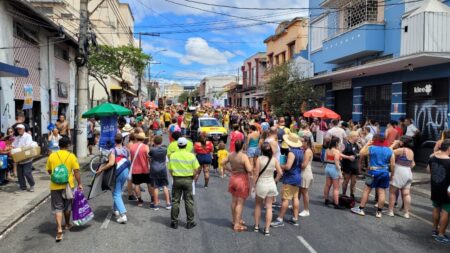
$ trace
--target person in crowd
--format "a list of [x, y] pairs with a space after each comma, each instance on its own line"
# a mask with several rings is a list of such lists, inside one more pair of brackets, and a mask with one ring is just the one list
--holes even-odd
[[186, 134], [185, 130], [184, 117], [184, 112], [183, 110], [179, 110], [178, 113], [177, 120], [177, 124], [180, 129], [180, 130], [182, 134], [182, 136], [185, 136]]
[[136, 138], [136, 142], [130, 146], [131, 160], [132, 182], [135, 186], [134, 192], [135, 192], [137, 200], [137, 205], [142, 208], [143, 202], [141, 195], [141, 191], [140, 184], [147, 184], [149, 193], [152, 194], [152, 189], [150, 183], [150, 174], [149, 176], [150, 171], [148, 157], [149, 150], [149, 146], [144, 144], [144, 142], [147, 138], [143, 132], [139, 132], [138, 134], [134, 134], [135, 138]]
[[386, 146], [384, 135], [376, 134], [373, 139], [373, 142], [367, 144], [360, 150], [360, 158], [368, 157], [369, 162], [368, 175], [369, 181], [366, 180], [366, 185], [363, 191], [360, 206], [352, 208], [351, 211], [362, 216], [365, 215], [364, 209], [368, 200], [369, 194], [374, 187], [378, 193], [378, 202], [376, 206], [377, 209], [376, 214], [376, 218], [382, 218], [382, 210], [385, 200], [385, 192], [389, 185], [390, 178], [389, 173], [389, 169], [394, 170], [395, 162], [395, 156], [392, 150]]
[[256, 161], [259, 155], [259, 147], [260, 137], [260, 133], [255, 125], [250, 125], [250, 131], [247, 137], [246, 145], [247, 149], [247, 154], [250, 160], [252, 166], [253, 168], [255, 163], [256, 165]]
[[87, 123], [87, 134], [88, 146], [89, 156], [92, 156], [93, 154], [92, 152], [95, 145], [95, 118], [90, 118]]
[[418, 133], [420, 132], [418, 128], [413, 124], [413, 120], [410, 118], [406, 118], [404, 122], [405, 122], [406, 130], [405, 135], [410, 137], [415, 138]]
[[[46, 167], [48, 174], [52, 175], [56, 167], [64, 164], [68, 172], [68, 182], [70, 190], [73, 190], [75, 186], [74, 182], [74, 178], [76, 179], [79, 190], [83, 190], [80, 173], [79, 171], [80, 167], [76, 156], [68, 150], [70, 145], [70, 138], [64, 137], [59, 140], [60, 150], [52, 153], [48, 158], [46, 165]], [[57, 227], [56, 241], [59, 242], [63, 239], [63, 232], [62, 219], [64, 214], [65, 221], [64, 230], [70, 230], [74, 226], [70, 223], [71, 215], [72, 200], [68, 198], [66, 193], [67, 185], [57, 184], [51, 181], [50, 182], [50, 186], [51, 210], [54, 215]]]
[[60, 117], [56, 123], [56, 127], [59, 131], [59, 132], [62, 137], [66, 137], [70, 138], [70, 133], [69, 124], [65, 117], [66, 116], [62, 114], [58, 116]]
[[279, 117], [278, 121], [277, 134], [278, 146], [279, 144], [281, 154], [287, 156], [289, 149], [288, 145], [283, 141], [283, 136], [287, 134], [290, 134], [290, 130], [284, 125], [286, 124], [285, 119], [284, 117]]
[[169, 184], [167, 172], [167, 148], [162, 145], [163, 140], [162, 136], [156, 136], [154, 139], [153, 146], [150, 150], [149, 154], [150, 158], [150, 184], [153, 189], [153, 196], [154, 204], [153, 209], [155, 210], [159, 209], [160, 204], [159, 197], [159, 189], [162, 188], [163, 190], [166, 203], [165, 209], [170, 210], [171, 206], [170, 197], [168, 187]]
[[18, 129], [16, 128], [18, 124], [22, 124], [25, 128], [25, 132], [31, 135], [31, 131], [30, 126], [24, 121], [26, 120], [25, 115], [23, 111], [19, 111], [21, 112], [18, 112], [15, 118], [16, 119], [16, 123], [11, 126], [13, 127], [11, 127], [14, 131], [14, 136], [18, 136], [19, 134]]
[[[234, 151], [222, 162], [222, 166], [232, 173], [230, 179], [228, 189], [232, 196], [231, 208], [232, 212], [232, 222], [233, 230], [237, 232], [241, 232], [247, 230], [245, 223], [242, 218], [242, 213], [245, 200], [248, 198], [250, 190], [249, 180], [252, 176], [252, 168], [248, 157], [243, 151], [243, 140], [237, 140], [234, 144], [235, 146]], [[227, 167], [228, 163], [231, 168]]]
[[197, 179], [198, 175], [197, 170], [199, 170], [200, 166], [194, 154], [186, 150], [187, 145], [188, 143], [186, 138], [182, 137], [177, 140], [178, 146], [178, 150], [170, 156], [168, 168], [170, 173], [173, 178], [172, 199], [171, 222], [170, 227], [174, 229], [178, 229], [178, 221], [180, 201], [182, 196], [183, 196], [185, 203], [187, 219], [186, 229], [190, 229], [196, 226], [194, 219], [194, 208], [193, 185], [192, 181]]
[[172, 116], [171, 115], [170, 110], [171, 109], [167, 108], [164, 113], [163, 116], [165, 127], [166, 131], [167, 131], [171, 123]]
[[402, 136], [399, 140], [394, 142], [390, 147], [394, 150], [395, 160], [395, 165], [393, 170], [391, 170], [391, 181], [389, 190], [390, 194], [389, 201], [389, 207], [388, 216], [394, 217], [394, 205], [397, 198], [397, 194], [399, 190], [401, 190], [404, 207], [404, 213], [403, 217], [409, 220], [410, 216], [409, 212], [411, 204], [410, 188], [413, 180], [413, 177], [411, 169], [415, 166], [414, 158], [413, 145], [413, 141], [411, 137], [406, 136]]
[[[280, 179], [282, 175], [282, 170], [278, 161], [273, 156], [271, 148], [268, 143], [264, 143], [261, 148], [262, 156], [259, 156], [255, 164], [254, 175], [258, 175], [253, 178], [253, 182], [256, 199], [255, 200], [254, 220], [255, 219], [254, 231], [259, 232], [259, 227], [261, 215], [261, 206], [264, 202], [266, 211], [265, 224], [263, 232], [265, 236], [269, 236], [270, 234], [269, 230], [272, 219], [272, 204], [274, 199], [278, 194], [276, 184]], [[275, 179], [274, 176], [275, 171], [277, 171]]]
[[357, 142], [359, 137], [358, 133], [355, 131], [351, 131], [348, 136], [347, 140], [343, 142], [345, 146], [342, 152], [342, 168], [344, 179], [342, 186], [342, 194], [347, 196], [347, 188], [350, 181], [350, 194], [351, 198], [355, 198], [355, 194], [357, 178], [356, 178], [360, 171], [359, 166], [359, 157], [360, 147]]
[[286, 164], [282, 165], [283, 173], [281, 180], [283, 184], [282, 189], [282, 204], [281, 209], [277, 218], [274, 222], [270, 223], [272, 227], [279, 227], [284, 226], [284, 216], [288, 208], [289, 201], [292, 201], [293, 209], [293, 217], [289, 221], [289, 223], [295, 226], [298, 226], [299, 204], [299, 188], [301, 185], [301, 167], [303, 162], [304, 156], [304, 152], [301, 148], [302, 144], [297, 134], [290, 133], [283, 136], [283, 141], [287, 144], [289, 148], [289, 152], [287, 156], [287, 160]]
[[374, 120], [368, 119], [365, 125], [367, 128], [368, 126], [369, 131], [372, 135], [373, 136], [377, 134], [378, 133], [377, 129], [378, 130]]
[[300, 140], [302, 142], [303, 146], [302, 146], [304, 154], [303, 161], [301, 167], [302, 171], [301, 172], [301, 180], [300, 193], [299, 198], [303, 198], [304, 210], [298, 214], [301, 217], [305, 217], [310, 216], [309, 203], [309, 190], [313, 181], [312, 163], [313, 159], [312, 143], [311, 138], [307, 136], [303, 136]]
[[433, 150], [433, 154], [434, 152], [438, 152], [440, 149], [440, 147], [444, 140], [449, 139], [450, 139], [450, 130], [444, 130], [441, 137], [436, 143]]
[[337, 120], [332, 120], [330, 124], [330, 128], [327, 132], [326, 136], [330, 137], [337, 137], [339, 140], [339, 145], [338, 147], [341, 151], [344, 141], [346, 138], [347, 137], [344, 129], [340, 127], [339, 126], [339, 121]]
[[58, 129], [56, 127], [52, 129], [51, 132], [48, 137], [49, 147], [51, 151], [55, 151], [59, 150], [59, 141], [62, 137], [59, 133]]
[[225, 174], [225, 171], [223, 166], [222, 165], [223, 161], [227, 158], [229, 154], [227, 150], [226, 149], [226, 145], [224, 142], [220, 142], [219, 147], [218, 153], [217, 154], [218, 158], [218, 162], [219, 170], [221, 178], [224, 178]]
[[199, 118], [197, 114], [198, 113], [193, 113], [193, 114], [190, 125], [190, 132], [192, 141], [195, 142], [197, 141], [198, 130], [199, 126]]
[[269, 128], [268, 137], [264, 139], [264, 142], [268, 142], [271, 147], [274, 158], [278, 160], [280, 162], [281, 153], [280, 148], [277, 141], [277, 134], [278, 132], [276, 127], [274, 126], [273, 126]]
[[[33, 159], [27, 159], [22, 161], [17, 164], [17, 173], [19, 184], [21, 190], [27, 190], [26, 181], [30, 185], [30, 189], [29, 187], [27, 191], [34, 192], [34, 188], [35, 184], [34, 178], [32, 174], [32, 163]], [[17, 124], [16, 129], [18, 132], [18, 136], [16, 136], [12, 145], [13, 149], [20, 148], [29, 147], [34, 143], [30, 134], [26, 132], [25, 126], [22, 124]]]
[[107, 170], [111, 169], [115, 170], [116, 178], [115, 186], [112, 192], [113, 202], [113, 211], [116, 219], [118, 223], [124, 224], [127, 222], [126, 209], [122, 197], [123, 186], [127, 180], [128, 175], [129, 171], [129, 166], [126, 165], [126, 161], [130, 162], [130, 153], [127, 148], [122, 145], [123, 141], [122, 134], [118, 133], [114, 139], [115, 143], [115, 147], [110, 150], [108, 157], [108, 162], [101, 165], [97, 171], [97, 175]]
[[181, 129], [178, 125], [177, 123], [177, 119], [175, 118], [173, 118], [171, 122], [173, 122], [169, 125], [168, 130], [169, 138], [169, 142], [172, 142], [173, 141], [172, 134], [177, 131], [181, 133], [182, 135]]
[[366, 126], [362, 128], [360, 139], [362, 145], [365, 146], [366, 144], [371, 142], [373, 138], [373, 134], [370, 132], [370, 128]]
[[[178, 139], [181, 138], [181, 132], [179, 132], [177, 131], [172, 134], [174, 141], [172, 141], [169, 145], [167, 149], [167, 155], [170, 159], [171, 154], [172, 154], [177, 151], [178, 151]], [[189, 152], [192, 152], [194, 144], [189, 140], [187, 140], [187, 145], [185, 149]]]
[[341, 206], [339, 204], [339, 181], [343, 178], [341, 165], [340, 161], [343, 156], [338, 148], [340, 140], [337, 136], [332, 136], [325, 152], [325, 160], [326, 165], [325, 169], [326, 181], [324, 188], [324, 195], [325, 205], [329, 205], [329, 192], [332, 186], [333, 188], [332, 196], [333, 198], [333, 205], [335, 209], [341, 209]]
[[313, 139], [313, 134], [310, 129], [310, 128], [306, 122], [305, 124], [301, 125], [299, 132], [298, 130], [298, 135], [300, 138], [304, 136], [309, 137], [312, 141]]
[[231, 153], [235, 151], [235, 144], [238, 140], [242, 142], [244, 141], [244, 135], [243, 133], [239, 131], [239, 124], [233, 124], [233, 130], [230, 134], [230, 144], [229, 148], [230, 152]]
[[224, 114], [223, 120], [224, 128], [226, 129], [230, 129], [230, 116], [229, 111], [226, 111], [225, 116]]
[[450, 206], [450, 139], [445, 139], [442, 143], [438, 152], [434, 153], [430, 158], [428, 164], [428, 169], [431, 175], [431, 198], [433, 207], [433, 211], [432, 215], [433, 219], [433, 230], [432, 235], [435, 239], [437, 241], [444, 244], [450, 244], [450, 239], [445, 235], [449, 220]]
[[129, 124], [125, 124], [125, 125], [122, 129], [121, 127], [121, 132], [123, 139], [123, 146], [127, 147], [130, 142], [131, 134], [134, 128]]
[[[212, 142], [207, 140], [207, 138], [206, 134], [202, 133], [199, 138], [199, 141], [195, 143], [194, 148], [194, 150], [196, 154], [197, 159], [201, 167], [198, 172], [200, 175], [203, 170], [204, 174], [204, 188], [207, 189], [208, 187], [209, 180], [210, 176], [210, 174], [209, 170], [212, 163], [212, 158], [213, 146]], [[197, 182], [197, 180], [194, 181]]]
[[398, 121], [394, 121], [396, 120], [392, 121], [393, 125], [394, 125], [394, 129], [397, 130], [397, 140], [404, 135], [404, 133], [402, 127], [400, 127]]
[[385, 136], [387, 144], [387, 145], [391, 146], [394, 142], [394, 141], [398, 139], [398, 132], [395, 128], [395, 121], [392, 121], [387, 124], [387, 127], [385, 131]]

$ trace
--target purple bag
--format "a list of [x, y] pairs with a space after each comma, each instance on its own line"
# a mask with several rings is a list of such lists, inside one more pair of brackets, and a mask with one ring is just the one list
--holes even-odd
[[94, 214], [88, 203], [88, 202], [83, 193], [77, 189], [76, 189], [74, 193], [74, 197], [72, 207], [72, 214], [73, 222], [76, 226], [80, 226], [85, 224], [89, 221], [93, 219], [94, 215]]

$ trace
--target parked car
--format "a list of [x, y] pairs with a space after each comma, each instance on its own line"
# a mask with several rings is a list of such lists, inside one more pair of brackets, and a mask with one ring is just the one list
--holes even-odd
[[219, 121], [215, 118], [209, 117], [205, 118], [199, 118], [199, 125], [198, 134], [202, 133], [200, 132], [205, 132], [210, 140], [221, 140], [225, 143], [227, 142], [228, 134], [228, 133], [227, 129], [223, 127]]

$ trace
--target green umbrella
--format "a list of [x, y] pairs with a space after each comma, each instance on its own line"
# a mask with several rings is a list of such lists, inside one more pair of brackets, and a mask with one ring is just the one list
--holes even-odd
[[102, 117], [115, 116], [124, 116], [129, 115], [132, 113], [129, 109], [119, 105], [111, 103], [105, 103], [91, 109], [86, 112], [82, 114], [82, 118]]

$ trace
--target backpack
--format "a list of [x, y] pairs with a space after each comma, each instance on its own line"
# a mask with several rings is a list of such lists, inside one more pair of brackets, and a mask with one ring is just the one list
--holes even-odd
[[67, 168], [65, 164], [67, 160], [71, 154], [69, 152], [69, 154], [64, 162], [62, 162], [61, 158], [60, 158], [58, 153], [56, 151], [56, 154], [61, 162], [62, 163], [55, 167], [51, 175], [51, 182], [61, 185], [67, 184], [69, 180], [69, 173]]
[[284, 129], [285, 127], [281, 128], [278, 128], [277, 131], [278, 142], [281, 144], [283, 140], [283, 136], [285, 135], [285, 131]]
[[117, 176], [121, 173], [126, 169], [131, 167], [131, 163], [126, 157], [117, 155], [117, 151], [115, 147], [114, 149], [115, 157], [115, 163], [114, 168], [104, 171], [103, 179], [101, 188], [105, 191], [105, 190], [109, 190], [113, 191], [114, 190]]

